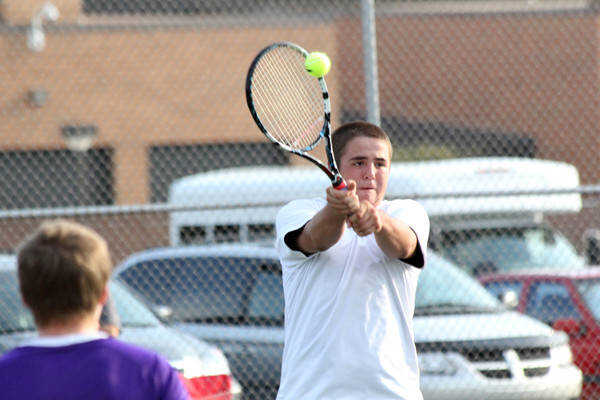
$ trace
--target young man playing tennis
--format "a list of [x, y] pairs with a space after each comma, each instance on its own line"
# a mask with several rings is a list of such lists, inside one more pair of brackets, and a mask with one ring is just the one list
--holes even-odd
[[283, 207], [276, 218], [277, 246], [282, 265], [285, 302], [285, 344], [278, 400], [364, 400], [395, 399], [412, 400], [423, 399], [419, 387], [419, 374], [412, 325], [417, 280], [420, 270], [424, 266], [430, 222], [422, 206], [411, 200], [383, 201], [388, 182], [392, 149], [388, 136], [377, 126], [364, 122], [353, 122], [339, 127], [333, 134], [333, 149], [340, 172], [348, 184], [348, 191], [337, 191], [330, 187], [326, 192], [326, 198], [295, 200]]
[[0, 398], [7, 400], [37, 399], [86, 400], [160, 400], [185, 400], [188, 396], [175, 371], [163, 358], [152, 352], [109, 337], [99, 332], [100, 313], [107, 296], [107, 284], [112, 267], [106, 242], [95, 232], [81, 225], [64, 221], [45, 223], [21, 247], [18, 253], [18, 279], [23, 302], [33, 313], [39, 336], [3, 355], [0, 359]]

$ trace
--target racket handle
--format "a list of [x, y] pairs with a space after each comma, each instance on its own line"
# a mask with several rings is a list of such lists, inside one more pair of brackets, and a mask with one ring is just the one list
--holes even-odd
[[334, 189], [339, 190], [347, 190], [347, 186], [344, 180], [340, 178], [334, 182], [333, 181], [333, 185]]

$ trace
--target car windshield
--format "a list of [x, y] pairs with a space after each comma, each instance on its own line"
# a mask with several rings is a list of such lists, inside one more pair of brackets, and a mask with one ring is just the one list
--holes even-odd
[[488, 272], [505, 271], [536, 268], [554, 268], [558, 269], [567, 268], [583, 268], [585, 263], [583, 258], [577, 254], [576, 250], [562, 234], [547, 227], [541, 227], [479, 229], [444, 232], [437, 248], [441, 254], [458, 264], [466, 266], [470, 272], [476, 275]]
[[416, 294], [415, 315], [454, 314], [492, 312], [505, 310], [500, 302], [473, 278], [452, 263], [431, 252], [428, 255], [428, 261], [426, 266], [420, 274]]
[[600, 321], [600, 279], [588, 279], [584, 280], [576, 280], [575, 283], [576, 287], [587, 306], [590, 311], [593, 315], [596, 320]]
[[19, 291], [18, 283], [15, 270], [5, 271], [0, 272], [0, 304], [4, 305], [0, 309], [0, 333], [10, 333], [28, 331], [33, 331], [36, 329], [32, 315], [23, 305]]
[[[12, 270], [0, 272], [0, 304], [4, 305], [0, 309], [0, 333], [10, 333], [28, 331], [33, 331], [36, 329], [32, 315], [27, 308], [25, 308], [21, 300], [16, 272]], [[150, 310], [138, 299], [126, 289], [123, 285], [118, 282], [111, 281], [109, 289], [123, 327], [129, 327], [152, 326], [159, 324], [158, 320]]]
[[110, 294], [115, 304], [121, 323], [122, 327], [142, 327], [155, 326], [160, 324], [158, 319], [142, 301], [121, 283], [115, 280], [110, 282], [109, 287]]

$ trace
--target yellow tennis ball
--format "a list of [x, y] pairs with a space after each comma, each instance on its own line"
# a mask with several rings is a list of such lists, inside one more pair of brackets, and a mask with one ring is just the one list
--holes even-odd
[[322, 77], [329, 72], [331, 65], [331, 61], [325, 53], [321, 52], [312, 52], [306, 57], [305, 64], [305, 68], [308, 73], [316, 77]]

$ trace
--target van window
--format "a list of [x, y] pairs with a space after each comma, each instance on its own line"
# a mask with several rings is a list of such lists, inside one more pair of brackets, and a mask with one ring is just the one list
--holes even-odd
[[182, 226], [179, 230], [179, 243], [185, 245], [200, 245], [210, 243], [245, 242], [262, 242], [274, 240], [275, 236], [275, 229], [274, 224], [266, 223], [254, 224], [241, 225], [237, 224], [221, 225], [214, 225]]
[[275, 231], [274, 224], [248, 224], [248, 240], [252, 242], [262, 241], [267, 240], [274, 239], [275, 235]]
[[202, 244], [206, 243], [207, 238], [206, 228], [203, 226], [185, 226], [180, 229], [179, 234], [179, 238], [181, 243], [186, 245], [197, 244]]
[[471, 229], [441, 232], [440, 239], [436, 246], [437, 251], [457, 264], [466, 266], [469, 272], [476, 276], [499, 271], [508, 271], [531, 268], [584, 268], [584, 259], [578, 255], [575, 249], [562, 234], [547, 227], [537, 226], [538, 227]]
[[256, 324], [269, 325], [282, 323], [283, 317], [281, 272], [278, 261], [255, 258], [229, 257], [180, 257], [176, 258], [163, 258], [137, 263], [119, 273], [119, 278], [138, 292], [151, 304], [169, 306], [173, 311], [173, 319], [177, 321], [222, 324]]
[[503, 310], [498, 300], [472, 277], [452, 263], [429, 251], [427, 265], [420, 273], [417, 287], [415, 303], [415, 315], [438, 315], [455, 313], [487, 313]]
[[236, 242], [240, 241], [240, 225], [216, 225], [214, 228], [214, 242], [218, 243], [229, 242]]

